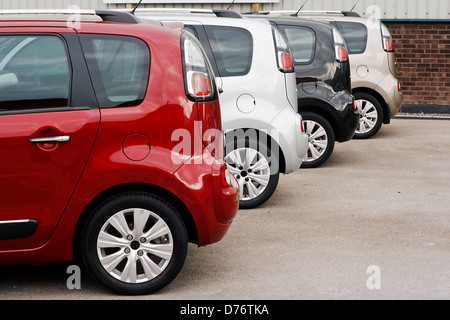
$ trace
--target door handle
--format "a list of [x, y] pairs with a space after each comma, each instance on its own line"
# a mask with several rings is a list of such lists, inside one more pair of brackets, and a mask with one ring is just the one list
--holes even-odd
[[29, 141], [31, 143], [62, 143], [70, 141], [71, 137], [68, 135], [64, 135], [60, 136], [47, 137], [35, 138], [30, 138]]

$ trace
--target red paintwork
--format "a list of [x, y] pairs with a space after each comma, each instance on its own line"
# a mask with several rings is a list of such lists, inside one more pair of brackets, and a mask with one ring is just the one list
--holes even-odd
[[[224, 169], [223, 154], [219, 152], [213, 157], [201, 142], [191, 141], [191, 149], [196, 158], [201, 157], [202, 161], [192, 161], [183, 165], [186, 159], [177, 163], [172, 160], [174, 147], [180, 142], [171, 140], [172, 131], [182, 128], [188, 131], [192, 137], [198, 137], [198, 126], [193, 122], [201, 120], [203, 131], [211, 128], [221, 130], [220, 109], [218, 101], [196, 103], [187, 98], [184, 89], [180, 40], [181, 31], [152, 26], [105, 22], [82, 23], [79, 33], [98, 33], [136, 36], [145, 41], [150, 49], [151, 68], [147, 94], [143, 103], [134, 107], [12, 115], [0, 115], [0, 145], [2, 149], [0, 160], [0, 220], [35, 219], [39, 222], [36, 233], [31, 237], [24, 239], [0, 240], [0, 264], [43, 263], [69, 261], [73, 259], [74, 237], [81, 216], [88, 205], [101, 194], [118, 186], [139, 185], [141, 189], [165, 189], [181, 200], [191, 214], [196, 226], [199, 246], [218, 241], [224, 236], [238, 209], [238, 188], [222, 185], [220, 171]], [[27, 32], [74, 32], [66, 28], [65, 22], [8, 22], [0, 23], [0, 32], [17, 32], [27, 26]], [[29, 143], [28, 138], [69, 134], [72, 141], [56, 145], [38, 145]], [[145, 155], [145, 138], [150, 142], [150, 151]], [[221, 137], [218, 142], [223, 147]]]

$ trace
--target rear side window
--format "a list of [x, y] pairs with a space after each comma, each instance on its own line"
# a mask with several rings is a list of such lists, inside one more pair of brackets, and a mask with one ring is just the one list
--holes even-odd
[[148, 46], [141, 40], [133, 37], [105, 35], [81, 35], [82, 44], [85, 52], [90, 73], [94, 83], [94, 87], [101, 107], [118, 107], [139, 105], [143, 100], [145, 96], [148, 82], [150, 63], [150, 56]]
[[210, 26], [206, 26], [206, 30], [217, 66], [220, 76], [224, 77], [231, 76], [241, 76], [247, 74], [251, 68], [253, 49], [253, 42], [251, 34], [245, 29], [234, 27]]
[[0, 35], [0, 111], [22, 111], [26, 112], [44, 110], [65, 107], [69, 106], [69, 100], [71, 76], [71, 71], [65, 43], [61, 38], [55, 35], [47, 35], [38, 34], [34, 35]]
[[280, 26], [280, 29], [287, 39], [291, 48], [294, 59], [295, 64], [309, 64], [314, 60], [315, 46], [316, 38], [314, 33], [311, 29], [303, 27], [287, 26]]
[[345, 40], [350, 54], [357, 54], [362, 53], [365, 51], [367, 43], [367, 30], [366, 26], [360, 23], [348, 22], [336, 22], [337, 27], [342, 34]]

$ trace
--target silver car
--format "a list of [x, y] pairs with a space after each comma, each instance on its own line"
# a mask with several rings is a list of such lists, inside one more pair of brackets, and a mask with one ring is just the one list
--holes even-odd
[[240, 208], [253, 208], [259, 206], [270, 198], [277, 187], [280, 173], [287, 174], [298, 170], [308, 149], [308, 137], [303, 128], [302, 117], [298, 114], [296, 80], [289, 46], [283, 35], [266, 21], [244, 18], [232, 11], [214, 10], [162, 9], [138, 9], [136, 14], [139, 19], [151, 19], [163, 22], [183, 22], [185, 30], [194, 34], [202, 44], [214, 70], [217, 84], [221, 91], [220, 98], [223, 126], [226, 134], [225, 151], [225, 160], [240, 184]]

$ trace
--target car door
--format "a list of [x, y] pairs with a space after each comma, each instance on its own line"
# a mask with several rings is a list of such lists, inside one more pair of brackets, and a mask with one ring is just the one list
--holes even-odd
[[31, 34], [29, 28], [2, 28], [0, 35], [0, 226], [0, 250], [10, 250], [34, 248], [43, 245], [50, 237], [73, 193], [81, 176], [94, 144], [99, 124], [99, 112], [88, 76], [77, 35], [72, 30], [63, 28], [46, 29], [34, 28]]

